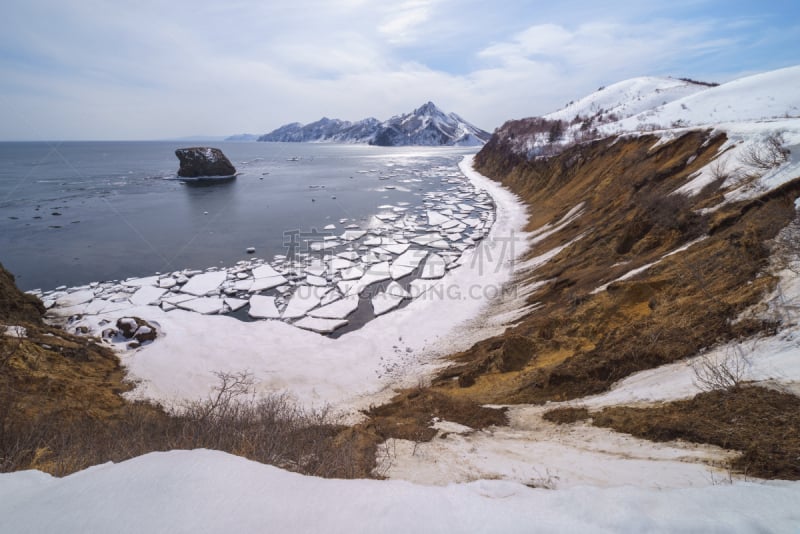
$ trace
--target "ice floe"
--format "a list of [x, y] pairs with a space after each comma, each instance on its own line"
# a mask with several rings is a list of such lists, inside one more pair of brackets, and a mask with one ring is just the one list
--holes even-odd
[[176, 306], [202, 314], [216, 314], [223, 310], [224, 306], [224, 300], [217, 297], [202, 297], [182, 302]]
[[360, 299], [358, 295], [350, 295], [334, 301], [309, 312], [308, 315], [312, 317], [327, 319], [344, 319], [358, 308]]
[[[488, 232], [495, 219], [495, 203], [489, 195], [451, 167], [435, 166], [427, 169], [416, 169], [406, 178], [400, 172], [390, 175], [379, 174], [379, 179], [395, 179], [405, 183], [427, 182], [439, 185], [439, 189], [419, 194], [417, 203], [402, 201], [380, 204], [369, 222], [346, 218], [326, 224], [321, 231], [312, 230], [308, 239], [299, 243], [301, 251], [266, 259], [249, 257], [228, 268], [189, 269], [72, 288], [63, 287], [39, 294], [52, 316], [63, 320], [111, 313], [141, 306], [156, 306], [167, 312], [186, 310], [204, 315], [233, 313], [243, 309], [252, 319], [278, 319], [303, 329], [327, 334], [349, 323], [345, 319], [361, 308], [358, 323], [394, 310], [405, 300], [423, 295], [450, 270], [461, 265], [461, 255], [474, 247]], [[397, 191], [412, 192], [398, 186]]]
[[204, 296], [218, 289], [227, 278], [227, 273], [223, 271], [214, 271], [193, 276], [186, 284], [181, 287], [180, 291], [186, 293], [198, 296]]
[[421, 278], [426, 279], [437, 279], [443, 277], [446, 271], [446, 261], [439, 255], [434, 253], [429, 255], [423, 267]]
[[275, 296], [252, 295], [249, 300], [249, 308], [248, 313], [252, 318], [275, 319], [280, 318], [280, 314], [275, 303]]

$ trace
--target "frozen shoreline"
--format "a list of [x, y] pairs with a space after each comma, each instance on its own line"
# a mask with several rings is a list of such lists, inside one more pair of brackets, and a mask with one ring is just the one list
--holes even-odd
[[258, 393], [288, 392], [304, 405], [331, 405], [338, 410], [351, 411], [390, 397], [394, 388], [413, 385], [439, 367], [440, 356], [465, 348], [479, 335], [472, 329], [469, 336], [461, 326], [479, 315], [513, 274], [514, 261], [527, 248], [521, 231], [527, 220], [527, 207], [500, 185], [471, 169], [472, 156], [466, 156], [458, 167], [476, 187], [486, 190], [495, 201], [495, 221], [487, 237], [462, 255], [460, 267], [449, 272], [439, 280], [425, 281], [428, 291], [403, 308], [376, 318], [357, 330], [332, 339], [277, 321], [242, 322], [232, 317], [199, 314], [177, 309], [167, 312], [155, 306], [137, 306], [88, 317], [84, 321], [95, 335], [103, 330], [102, 320], [114, 322], [119, 316], [137, 316], [157, 326], [161, 334], [157, 340], [133, 351], [123, 351], [120, 356], [130, 379], [138, 383], [131, 397], [156, 400], [168, 406], [180, 405], [183, 401], [205, 397], [217, 383], [216, 372], [252, 372]]

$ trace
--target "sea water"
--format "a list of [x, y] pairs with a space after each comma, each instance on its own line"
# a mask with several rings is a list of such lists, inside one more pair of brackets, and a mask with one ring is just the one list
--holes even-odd
[[404, 147], [392, 148], [352, 145], [277, 143], [212, 143], [226, 154], [240, 173], [234, 181], [217, 183], [186, 183], [175, 178], [178, 165], [174, 149], [192, 145], [184, 142], [28, 142], [0, 144], [0, 262], [15, 275], [21, 289], [47, 289], [189, 269], [230, 266], [248, 257], [247, 248], [255, 247], [255, 256], [270, 260], [296, 244], [296, 237], [323, 231], [326, 226], [335, 225], [339, 234], [348, 223], [365, 227], [382, 205], [404, 203], [412, 207], [421, 205], [426, 192], [441, 190], [441, 183], [426, 173], [434, 168], [455, 169], [459, 159], [476, 149]]

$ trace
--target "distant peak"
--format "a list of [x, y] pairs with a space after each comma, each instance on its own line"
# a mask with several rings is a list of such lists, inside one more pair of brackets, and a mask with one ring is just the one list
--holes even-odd
[[428, 102], [421, 106], [415, 111], [418, 113], [429, 113], [437, 111], [439, 111], [439, 109], [432, 101], [428, 101]]

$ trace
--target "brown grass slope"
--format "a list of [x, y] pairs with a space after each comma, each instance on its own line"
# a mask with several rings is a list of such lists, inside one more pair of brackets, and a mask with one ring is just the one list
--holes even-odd
[[119, 394], [131, 388], [123, 382], [124, 372], [116, 355], [90, 338], [75, 336], [47, 325], [41, 320], [45, 308], [37, 298], [23, 293], [16, 288], [13, 276], [0, 265], [0, 324], [22, 326], [27, 329], [27, 338], [0, 336], [0, 396], [6, 403], [0, 410], [5, 419], [28, 419], [36, 415], [51, 415], [66, 419], [76, 416], [108, 417], [122, 409], [124, 402]]
[[762, 478], [800, 479], [800, 398], [794, 395], [759, 387], [739, 387], [724, 391], [717, 390], [698, 394], [695, 398], [649, 408], [611, 407], [593, 415], [593, 423], [654, 441], [681, 439], [692, 442], [709, 443], [729, 449], [741, 451], [741, 455], [733, 460], [732, 467], [741, 473]]
[[[706, 217], [696, 211], [720, 202], [719, 182], [692, 198], [671, 194], [714, 157], [726, 137], [695, 130], [659, 146], [655, 136], [603, 140], [571, 148], [552, 158], [528, 161], [513, 153], [496, 136], [476, 157], [476, 169], [507, 186], [531, 206], [528, 230], [554, 223], [579, 203], [583, 203], [583, 215], [563, 229], [542, 240], [528, 255], [533, 257], [583, 236], [537, 270], [520, 274], [515, 282], [519, 291], [534, 281], [548, 282], [526, 300], [541, 305], [504, 334], [485, 340], [452, 357], [454, 365], [442, 373], [434, 385], [438, 391], [482, 403], [521, 403], [571, 399], [602, 391], [625, 376], [693, 355], [703, 347], [775, 328], [774, 324], [732, 321], [742, 310], [756, 303], [776, 281], [764, 272], [769, 256], [768, 241], [795, 216], [793, 202], [800, 192], [799, 180], [759, 198], [726, 206]], [[594, 295], [592, 291], [634, 269], [659, 260], [658, 264], [626, 281], [616, 282]], [[710, 236], [682, 252], [665, 258], [664, 255], [704, 235]]]
[[591, 418], [593, 424], [654, 441], [669, 441], [679, 439], [692, 442], [712, 444], [742, 452], [732, 461], [733, 470], [752, 476], [796, 480], [800, 479], [800, 398], [791, 394], [756, 386], [742, 386], [729, 389], [704, 392], [691, 399], [647, 407], [609, 407], [593, 414], [581, 407], [564, 407], [551, 410], [543, 414], [546, 420], [562, 424], [568, 424]]

